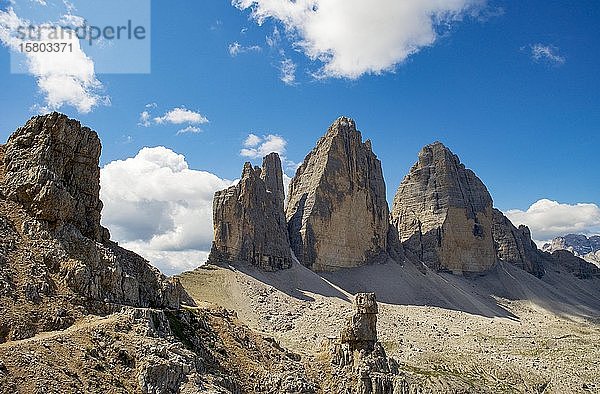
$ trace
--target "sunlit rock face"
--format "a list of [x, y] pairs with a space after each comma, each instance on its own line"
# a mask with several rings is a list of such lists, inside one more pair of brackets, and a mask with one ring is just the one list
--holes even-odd
[[401, 183], [394, 198], [391, 215], [393, 225], [397, 230], [404, 247], [411, 251], [427, 265], [433, 269], [448, 270], [456, 273], [483, 272], [490, 268], [496, 261], [496, 256], [492, 234], [492, 199], [485, 186], [472, 170], [466, 169], [457, 156], [442, 144], [437, 142], [423, 148], [419, 154], [417, 162]]
[[389, 214], [381, 165], [373, 151], [369, 140], [362, 142], [362, 137], [352, 119], [341, 117], [330, 126], [327, 132], [317, 143], [316, 147], [307, 155], [290, 184], [286, 214], [291, 246], [296, 256], [302, 264], [316, 271], [328, 271], [342, 268], [355, 267], [387, 259], [386, 249], [389, 224]]

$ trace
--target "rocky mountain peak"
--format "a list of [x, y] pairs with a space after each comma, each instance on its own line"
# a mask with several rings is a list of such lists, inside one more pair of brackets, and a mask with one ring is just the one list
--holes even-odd
[[532, 240], [530, 229], [526, 226], [520, 225], [517, 229], [512, 223], [501, 211], [494, 209], [493, 216], [492, 231], [498, 259], [513, 264], [538, 277], [542, 277], [545, 273], [543, 262], [547, 257], [542, 255], [535, 244]]
[[596, 235], [588, 237], [583, 234], [568, 234], [564, 236], [555, 238], [550, 242], [543, 245], [542, 250], [551, 253], [562, 250], [566, 250], [581, 258], [598, 266], [600, 266], [600, 236]]
[[420, 152], [416, 163], [402, 182], [395, 196], [392, 208], [392, 223], [397, 229], [401, 242], [426, 264], [435, 269], [445, 269], [455, 272], [481, 272], [491, 267], [495, 261], [494, 242], [492, 236], [492, 199], [486, 187], [472, 170], [466, 169], [457, 156], [439, 141], [424, 147]]
[[50, 331], [68, 327], [78, 318], [87, 313], [106, 313], [124, 306], [179, 309], [181, 303], [194, 304], [176, 279], [167, 278], [140, 256], [121, 248], [109, 240], [108, 231], [100, 226], [101, 203], [99, 197], [99, 159], [101, 147], [97, 133], [62, 114], [52, 113], [47, 115], [34, 117], [10, 136], [6, 145], [0, 146], [0, 276], [0, 328], [0, 341], [28, 338], [43, 330]]
[[380, 162], [372, 151], [370, 142], [362, 142], [362, 137], [353, 120], [345, 117], [339, 117], [329, 128], [325, 135], [319, 139], [316, 146], [306, 157], [291, 181], [286, 212], [291, 244], [297, 258], [305, 265], [315, 270], [333, 270], [338, 268], [359, 266], [386, 257], [385, 252], [387, 246], [388, 220], [388, 208], [385, 195], [385, 185]]
[[236, 184], [224, 190], [216, 192], [213, 202], [213, 223], [215, 236], [209, 259], [211, 263], [247, 263], [268, 271], [290, 268], [292, 262], [285, 217], [283, 209], [284, 191], [281, 163], [278, 153], [271, 153], [263, 159], [263, 168], [253, 167], [249, 162], [245, 163], [240, 181]]
[[285, 198], [285, 193], [283, 179], [283, 173], [281, 160], [278, 154], [273, 152], [264, 157], [261, 172], [261, 178], [264, 182], [267, 190], [275, 195], [279, 202], [283, 211]]
[[7, 198], [23, 205], [35, 218], [49, 222], [53, 228], [60, 229], [64, 224], [69, 223], [79, 230], [84, 236], [101, 242], [109, 239], [108, 231], [100, 226], [100, 217], [102, 206], [99, 196], [99, 178], [100, 170], [98, 165], [101, 149], [101, 144], [97, 134], [90, 129], [64, 115], [55, 112], [48, 115], [34, 117], [10, 136], [5, 146], [4, 159], [5, 176], [0, 185], [2, 192]]

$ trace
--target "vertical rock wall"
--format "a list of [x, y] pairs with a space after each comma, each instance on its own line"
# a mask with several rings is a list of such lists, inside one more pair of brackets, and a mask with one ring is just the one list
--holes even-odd
[[353, 120], [343, 117], [334, 122], [312, 151], [308, 154], [291, 182], [286, 211], [291, 245], [297, 258], [306, 266], [316, 271], [360, 266], [386, 258], [387, 239], [389, 223], [389, 211], [386, 199], [386, 191], [380, 162], [372, 151], [371, 141], [362, 142], [362, 137]]

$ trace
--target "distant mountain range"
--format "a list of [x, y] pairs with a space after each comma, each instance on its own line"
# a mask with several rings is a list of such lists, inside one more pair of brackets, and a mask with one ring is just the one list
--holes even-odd
[[564, 236], [555, 238], [549, 243], [543, 244], [542, 250], [551, 253], [557, 250], [567, 250], [571, 252], [576, 256], [580, 257], [596, 265], [600, 266], [600, 236], [598, 235], [592, 236], [588, 238], [586, 235], [580, 234], [569, 234]]

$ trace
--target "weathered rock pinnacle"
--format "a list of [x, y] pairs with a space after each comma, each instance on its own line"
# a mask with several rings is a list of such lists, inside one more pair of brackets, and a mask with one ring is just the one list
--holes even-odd
[[49, 222], [57, 230], [67, 223], [74, 225], [84, 236], [100, 242], [107, 241], [110, 237], [107, 230], [101, 227], [100, 220], [102, 204], [99, 198], [99, 178], [100, 170], [98, 164], [101, 151], [101, 144], [97, 134], [77, 121], [57, 113], [44, 116], [34, 117], [10, 136], [5, 147], [4, 162], [6, 175], [1, 185], [2, 193], [8, 198], [23, 205], [35, 218]]
[[245, 163], [240, 182], [215, 194], [213, 205], [214, 240], [209, 260], [214, 263], [231, 262], [249, 263], [262, 269], [270, 271], [289, 268], [292, 260], [283, 206], [284, 200], [284, 189], [281, 162], [277, 153], [272, 153], [264, 158], [262, 168], [253, 168], [250, 163]]
[[346, 392], [356, 394], [391, 394], [412, 392], [410, 384], [399, 371], [398, 363], [392, 358], [388, 357], [381, 343], [377, 341], [377, 320], [378, 308], [375, 293], [357, 293], [354, 300], [354, 312], [341, 331], [338, 338], [332, 339], [328, 342], [328, 347], [331, 357], [331, 363], [342, 378], [335, 382], [337, 392]]
[[459, 273], [485, 271], [495, 263], [496, 257], [492, 235], [492, 199], [485, 186], [475, 174], [460, 163], [459, 158], [441, 143], [437, 142], [423, 148], [419, 154], [419, 158], [399, 187], [394, 199], [392, 210], [392, 225], [396, 226], [403, 245], [410, 250], [426, 264], [435, 269], [443, 269]]
[[0, 300], [0, 328], [0, 341], [28, 338], [40, 331], [65, 329], [85, 313], [108, 313], [123, 306], [179, 309], [182, 303], [195, 305], [176, 278], [167, 278], [140, 256], [124, 249], [109, 240], [108, 231], [100, 226], [100, 216], [102, 205], [99, 198], [99, 171], [100, 141], [95, 132], [62, 114], [53, 113], [34, 117], [10, 137], [6, 145], [0, 145]]
[[387, 238], [389, 223], [384, 181], [380, 162], [372, 151], [370, 140], [362, 143], [362, 138], [352, 119], [341, 117], [332, 124], [325, 135], [317, 143], [316, 147], [308, 154], [291, 182], [286, 210], [291, 245], [297, 258], [306, 266], [316, 271], [361, 266], [386, 257]]

